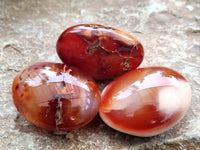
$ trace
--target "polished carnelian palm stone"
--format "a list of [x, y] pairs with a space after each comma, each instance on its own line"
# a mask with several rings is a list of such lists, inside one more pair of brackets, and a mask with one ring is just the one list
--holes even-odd
[[100, 101], [100, 93], [98, 88], [96, 84], [92, 78], [75, 67], [67, 66], [66, 65], [57, 63], [41, 62], [42, 63], [37, 63], [27, 67], [15, 77], [12, 88], [14, 104], [21, 115], [29, 121], [38, 126], [49, 130], [58, 131], [66, 131], [79, 128], [85, 125], [91, 121], [95, 116], [98, 112]]
[[111, 79], [120, 75], [126, 72], [137, 68], [142, 62], [144, 53], [142, 44], [137, 40], [129, 35], [119, 30], [112, 28], [94, 24], [80, 24], [82, 25], [77, 25], [69, 28], [62, 33], [59, 38], [57, 42], [57, 52], [61, 60], [66, 64], [72, 65], [80, 68], [91, 75], [95, 80], [100, 80]]
[[183, 76], [172, 70], [167, 68], [161, 67], [151, 67], [147, 68], [143, 68], [128, 72], [113, 81], [103, 90], [99, 112], [101, 117], [104, 121], [108, 125], [115, 129], [132, 135], [141, 136], [153, 136], [161, 133], [167, 130], [173, 126], [182, 119], [189, 107], [191, 99], [191, 91], [190, 87], [188, 83]]

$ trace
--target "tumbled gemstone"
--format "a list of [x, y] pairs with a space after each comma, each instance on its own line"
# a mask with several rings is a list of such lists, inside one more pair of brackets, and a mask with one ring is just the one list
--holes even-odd
[[142, 62], [144, 53], [142, 44], [137, 40], [128, 34], [116, 29], [109, 27], [105, 27], [101, 25], [91, 24], [83, 24], [79, 25], [73, 26], [64, 31], [60, 36], [57, 42], [57, 51], [58, 55], [62, 61], [66, 64], [72, 65], [80, 68], [91, 75], [95, 80], [100, 80], [111, 79], [120, 75], [126, 72], [137, 68]]
[[38, 126], [49, 130], [58, 131], [66, 131], [79, 128], [87, 124], [94, 118], [98, 111], [100, 102], [100, 93], [98, 88], [96, 84], [90, 76], [82, 72], [77, 68], [58, 63], [40, 62], [27, 67], [15, 77], [12, 88], [14, 104], [21, 115], [29, 121]]
[[189, 107], [191, 99], [191, 90], [189, 85], [182, 75], [168, 68], [162, 67], [151, 67], [147, 68], [143, 68], [134, 70], [127, 73], [119, 77], [113, 81], [103, 90], [100, 107], [99, 113], [104, 122], [110, 126], [115, 129], [132, 135], [141, 136], [153, 136], [161, 133], [171, 128], [183, 118], [187, 111]]

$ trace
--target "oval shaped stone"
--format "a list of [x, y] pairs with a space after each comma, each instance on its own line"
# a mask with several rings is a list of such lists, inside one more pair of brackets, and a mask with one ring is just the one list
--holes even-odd
[[191, 99], [191, 89], [189, 83], [185, 80], [183, 76], [176, 72], [168, 68], [162, 67], [151, 67], [147, 68], [142, 68], [131, 71], [119, 77], [110, 83], [105, 88], [102, 93], [100, 106], [99, 113], [104, 122], [113, 128], [122, 132], [137, 136], [147, 137], [156, 135], [168, 130], [176, 124], [183, 118], [187, 111], [190, 105]]
[[91, 75], [95, 80], [100, 80], [111, 79], [120, 75], [126, 72], [137, 68], [142, 62], [144, 53], [142, 44], [137, 40], [133, 37], [124, 32], [110, 27], [106, 27], [101, 25], [91, 24], [83, 24], [79, 25], [73, 26], [63, 32], [60, 36], [57, 42], [57, 51], [58, 55], [62, 61], [66, 64], [72, 65], [80, 68]]
[[40, 62], [27, 67], [16, 76], [13, 82], [12, 92], [13, 96], [13, 100], [16, 107], [20, 114], [29, 121], [38, 126], [49, 130], [58, 131], [66, 131], [76, 129], [82, 127], [87, 124], [95, 117], [98, 112], [100, 101], [100, 93], [96, 83], [90, 76], [84, 73], [78, 69], [74, 67], [58, 63]]

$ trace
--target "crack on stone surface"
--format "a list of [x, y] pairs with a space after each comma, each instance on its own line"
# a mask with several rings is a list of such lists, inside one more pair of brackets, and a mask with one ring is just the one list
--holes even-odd
[[62, 100], [61, 100], [64, 95], [62, 94], [58, 95], [55, 95], [50, 98], [49, 103], [49, 107], [46, 111], [45, 117], [49, 117], [48, 116], [51, 111], [55, 111], [54, 117], [55, 119], [54, 118], [55, 124], [55, 130], [58, 131], [59, 131], [59, 125], [63, 124], [62, 107], [63, 103], [62, 105]]
[[130, 64], [128, 59], [124, 59], [126, 60], [124, 61], [120, 64], [120, 66], [124, 72], [126, 72], [130, 70], [131, 70], [132, 66]]
[[21, 70], [19, 69], [9, 68], [8, 66], [7, 71], [11, 71], [18, 72]]
[[[129, 45], [129, 46], [133, 45], [132, 46], [129, 56], [124, 56], [117, 50], [119, 49], [116, 49], [113, 51], [109, 49], [107, 49], [103, 46], [102, 46], [101, 42], [101, 38], [103, 38], [104, 37], [102, 31], [98, 31], [98, 32], [99, 33], [94, 35], [98, 37], [94, 42], [91, 42], [85, 38], [81, 36], [83, 40], [89, 44], [89, 45], [86, 50], [86, 53], [90, 53], [94, 51], [95, 50], [101, 50], [101, 49], [105, 51], [107, 53], [105, 54], [112, 53], [117, 53], [120, 57], [125, 59], [129, 58], [130, 59], [134, 59], [134, 57], [132, 55], [134, 51], [138, 49], [138, 44], [132, 43], [134, 44]], [[111, 28], [114, 32], [116, 30]], [[111, 27], [107, 27], [109, 30], [110, 28]]]
[[3, 48], [3, 50], [9, 49], [10, 48], [16, 51], [17, 52], [21, 53], [21, 50], [18, 48], [13, 44], [6, 44]]
[[61, 98], [58, 98], [58, 103], [56, 107], [55, 119], [56, 129], [57, 130], [59, 130], [59, 127], [58, 126], [62, 124], [63, 124], [62, 110], [62, 103]]
[[187, 33], [192, 34], [196, 34], [200, 35], [200, 29], [190, 29], [186, 31]]
[[102, 46], [100, 46], [100, 41], [98, 39], [94, 42], [96, 43], [90, 43], [92, 42], [89, 43], [88, 41], [89, 45], [87, 49], [86, 48], [86, 53], [91, 53], [95, 50], [96, 50], [100, 49], [98, 48]]

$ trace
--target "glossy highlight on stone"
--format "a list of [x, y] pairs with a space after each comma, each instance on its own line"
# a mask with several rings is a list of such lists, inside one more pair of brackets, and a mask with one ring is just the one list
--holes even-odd
[[40, 62], [27, 67], [21, 72], [16, 76], [13, 82], [12, 90], [14, 103], [17, 109], [21, 115], [29, 121], [38, 126], [49, 130], [56, 131], [66, 131], [79, 128], [85, 125], [91, 121], [95, 117], [98, 112], [100, 101], [100, 93], [98, 88], [96, 84], [92, 78], [78, 69], [77, 68], [58, 63]]
[[79, 25], [73, 26], [64, 31], [60, 36], [57, 42], [57, 51], [58, 55], [62, 61], [66, 64], [72, 65], [82, 69], [89, 74], [96, 80], [100, 80], [111, 79], [120, 75], [126, 72], [137, 68], [141, 63], [143, 59], [144, 53], [142, 44], [137, 40], [131, 36], [124, 32], [113, 28], [95, 24], [81, 24]]
[[107, 125], [119, 131], [133, 135], [145, 137], [152, 136], [159, 134], [169, 129], [182, 119], [186, 113], [189, 107], [191, 99], [191, 90], [190, 86], [183, 76], [176, 72], [168, 68], [162, 67], [151, 67], [147, 68], [143, 68], [128, 72], [125, 74], [119, 77], [106, 86], [107, 87], [103, 90], [99, 112], [101, 117]]

